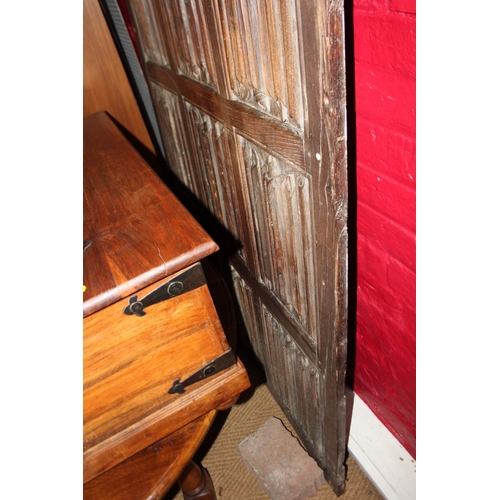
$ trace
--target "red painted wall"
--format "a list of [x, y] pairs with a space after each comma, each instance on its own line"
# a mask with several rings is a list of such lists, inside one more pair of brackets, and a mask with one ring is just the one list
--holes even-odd
[[357, 321], [354, 390], [414, 458], [416, 455], [416, 182], [415, 153], [416, 131], [416, 0], [353, 0], [353, 26], [356, 139], [357, 215]]

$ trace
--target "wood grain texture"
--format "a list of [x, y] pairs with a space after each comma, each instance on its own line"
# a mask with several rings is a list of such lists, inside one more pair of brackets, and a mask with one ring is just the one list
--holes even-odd
[[[348, 191], [345, 70], [344, 37], [344, 13], [342, 0], [334, 0], [325, 14], [325, 23], [327, 36], [323, 93], [323, 110], [322, 119], [329, 133], [322, 135], [322, 148], [331, 160], [331, 171], [326, 185], [331, 186], [330, 206], [325, 217], [326, 223], [331, 232], [327, 233], [332, 243], [330, 251], [325, 249], [321, 264], [332, 271], [328, 276], [327, 287], [333, 291], [334, 314], [327, 317], [323, 311], [320, 320], [331, 326], [332, 335], [322, 335], [320, 349], [323, 355], [320, 361], [325, 377], [323, 398], [331, 398], [332, 403], [324, 407], [324, 419], [331, 424], [331, 434], [330, 446], [325, 447], [324, 463], [333, 464], [326, 471], [326, 477], [336, 492], [344, 492], [346, 468], [345, 464], [346, 403], [345, 382], [347, 362], [348, 280], [347, 250], [348, 246], [347, 221], [348, 215]], [[330, 293], [327, 297], [322, 297], [322, 304], [332, 300]]]
[[221, 9], [221, 23], [227, 58], [228, 71], [232, 92], [236, 98], [286, 123], [302, 128], [304, 118], [301, 82], [297, 14], [295, 2], [287, 0], [271, 0], [264, 2], [256, 2], [252, 0], [230, 0]]
[[229, 123], [236, 129], [240, 135], [255, 141], [268, 152], [304, 168], [303, 145], [303, 136], [301, 130], [272, 116], [267, 116], [265, 112], [238, 100], [230, 100], [217, 93], [212, 89], [182, 75], [173, 75], [157, 65], [149, 63], [147, 67], [148, 73], [153, 81], [162, 85], [172, 91], [180, 90], [184, 98], [204, 112], [212, 116], [222, 124]]
[[216, 409], [212, 410], [166, 437], [158, 441], [109, 470], [84, 485], [83, 492], [85, 500], [145, 500], [153, 498], [162, 498], [169, 490], [183, 471], [184, 467], [200, 446], [217, 413]]
[[[198, 197], [218, 221], [222, 221], [223, 225], [236, 241], [240, 242], [246, 238], [247, 227], [245, 214], [238, 210], [237, 199], [240, 191], [235, 190], [236, 182], [234, 168], [235, 149], [234, 134], [232, 128], [224, 126], [216, 120], [196, 107], [186, 103], [184, 107], [187, 136], [192, 149], [192, 160], [194, 181], [191, 185]], [[241, 249], [242, 256], [246, 257], [242, 244]]]
[[164, 144], [168, 145], [166, 149], [168, 158], [169, 166], [185, 186], [192, 186], [196, 177], [193, 165], [189, 160], [187, 152], [189, 146], [182, 125], [182, 104], [179, 100], [177, 94], [171, 92], [151, 80], [150, 87], [152, 97], [157, 106], [161, 107], [166, 112], [158, 114], [158, 122], [161, 136]]
[[[99, 311], [84, 319], [84, 431], [85, 437], [84, 450], [125, 429], [178, 398], [178, 394], [166, 394], [177, 378], [184, 379], [229, 349], [206, 285], [160, 303], [149, 306], [142, 317], [125, 315], [123, 311], [129, 302], [125, 299]], [[163, 280], [140, 291], [138, 300], [160, 286]]]
[[253, 240], [250, 244], [255, 248], [257, 266], [253, 272], [258, 278], [284, 306], [297, 322], [301, 324], [310, 335], [312, 344], [316, 342], [316, 317], [309, 312], [316, 310], [314, 257], [313, 259], [313, 231], [310, 221], [311, 207], [311, 176], [302, 170], [287, 164], [268, 154], [247, 140], [240, 138], [238, 142], [243, 158], [245, 176], [244, 183], [250, 205], [247, 210], [248, 217], [253, 219]]
[[202, 397], [194, 391], [180, 399], [166, 411], [159, 411], [144, 420], [128, 432], [124, 432], [112, 441], [105, 441], [94, 447], [84, 454], [84, 483], [92, 479], [143, 449], [145, 445], [151, 444], [164, 437], [166, 432], [172, 432], [177, 428], [187, 424], [197, 415], [201, 415], [215, 408], [223, 407], [225, 402], [229, 401], [248, 388], [250, 384], [243, 365], [239, 362], [233, 368], [229, 368], [219, 376], [215, 376], [207, 380], [204, 388], [206, 392]]
[[112, 116], [154, 154], [155, 150], [145, 124], [121, 61], [98, 0], [83, 0], [83, 117], [105, 110]]
[[174, 196], [120, 132], [105, 113], [98, 113], [84, 119], [84, 225], [83, 238], [92, 240], [92, 244], [84, 253], [84, 317], [143, 287], [175, 272], [215, 252], [219, 248]]
[[166, 55], [168, 49], [164, 44], [161, 35], [161, 31], [163, 27], [161, 11], [158, 10], [158, 3], [153, 0], [146, 0], [140, 4], [134, 5], [134, 14], [139, 21], [138, 25], [140, 30], [139, 42], [142, 49], [142, 56], [144, 61], [151, 61], [163, 66], [170, 68], [170, 64]]
[[218, 89], [216, 66], [209, 33], [213, 28], [209, 23], [205, 9], [210, 2], [200, 2], [196, 0], [187, 0], [180, 2], [165, 2], [162, 6], [164, 10], [163, 20], [170, 39], [176, 39], [176, 49], [173, 53], [174, 64], [178, 72], [213, 88]]
[[[205, 285], [182, 295], [148, 307], [145, 317], [130, 316], [123, 313], [129, 301], [124, 299], [84, 318], [84, 480], [88, 481], [197, 417], [232, 400], [250, 385], [244, 367], [239, 363], [201, 382], [188, 386], [183, 395], [167, 393], [176, 379], [183, 380], [229, 349], [228, 344], [207, 287]], [[139, 298], [160, 286], [166, 279], [142, 289]]]

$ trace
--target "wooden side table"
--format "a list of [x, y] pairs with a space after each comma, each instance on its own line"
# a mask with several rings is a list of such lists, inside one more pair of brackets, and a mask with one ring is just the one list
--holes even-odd
[[135, 500], [161, 497], [179, 479], [186, 498], [211, 498], [206, 485], [207, 475], [190, 462], [212, 422], [218, 409], [230, 407], [250, 384], [245, 369], [230, 347], [213, 302], [200, 261], [219, 249], [216, 245], [128, 142], [105, 113], [101, 112], [84, 119], [84, 266], [83, 286], [84, 376], [83, 455], [84, 495], [86, 499]]

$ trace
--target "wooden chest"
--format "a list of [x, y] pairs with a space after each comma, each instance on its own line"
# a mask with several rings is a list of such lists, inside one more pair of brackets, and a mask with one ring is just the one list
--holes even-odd
[[84, 483], [88, 482], [202, 415], [231, 402], [250, 385], [246, 372], [229, 345], [211, 296], [200, 261], [218, 249], [216, 245], [128, 142], [105, 113], [98, 113], [84, 119], [84, 250], [83, 257], [84, 399], [83, 432]]

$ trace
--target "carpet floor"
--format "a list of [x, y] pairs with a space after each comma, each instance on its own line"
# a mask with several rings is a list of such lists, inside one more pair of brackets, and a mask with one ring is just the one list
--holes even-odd
[[[202, 464], [208, 470], [213, 481], [218, 500], [267, 500], [271, 497], [259, 486], [257, 479], [244, 464], [237, 448], [238, 444], [247, 436], [253, 433], [271, 417], [279, 418], [292, 434], [296, 435], [291, 425], [266, 386], [264, 373], [257, 367], [257, 363], [245, 357], [243, 360], [253, 386], [240, 396], [239, 400], [231, 409], [219, 412], [202, 446], [195, 456], [195, 461]], [[384, 500], [381, 495], [352, 457], [348, 457], [347, 462], [346, 492], [340, 497], [344, 500]], [[329, 500], [338, 498], [326, 481], [310, 500]], [[175, 486], [162, 500], [183, 500], [182, 492]]]

